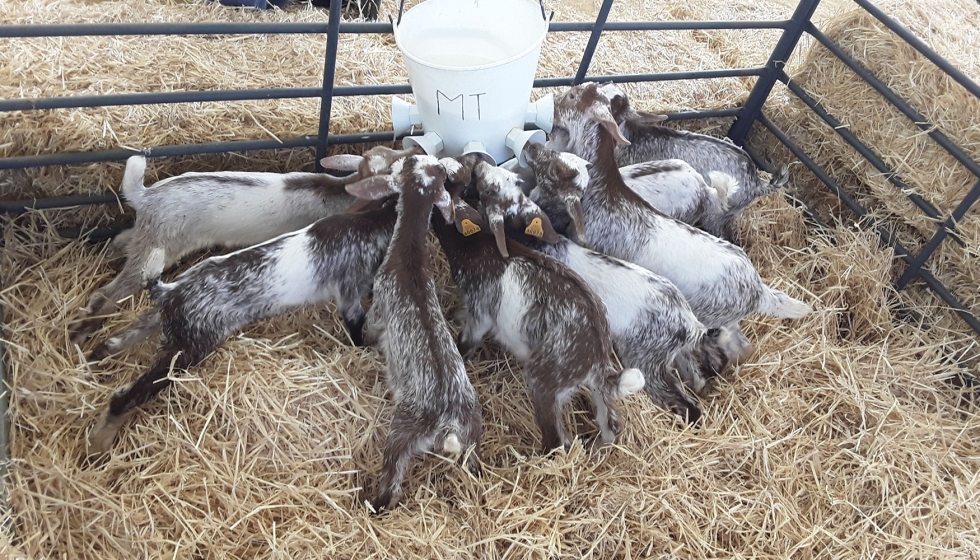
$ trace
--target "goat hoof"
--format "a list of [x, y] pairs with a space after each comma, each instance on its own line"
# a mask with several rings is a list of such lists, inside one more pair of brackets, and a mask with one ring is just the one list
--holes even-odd
[[112, 353], [106, 344], [102, 343], [90, 352], [88, 356], [88, 361], [93, 362], [100, 362], [106, 358]]

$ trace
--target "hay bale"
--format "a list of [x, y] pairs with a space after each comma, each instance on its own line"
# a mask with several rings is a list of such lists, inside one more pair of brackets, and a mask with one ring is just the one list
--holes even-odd
[[[877, 154], [908, 183], [912, 191], [932, 203], [946, 218], [979, 180], [821, 45], [815, 43], [802, 62], [789, 70], [791, 76]], [[963, 149], [972, 158], [980, 162], [980, 101], [866, 12], [857, 7], [827, 20], [825, 33]], [[874, 216], [874, 222], [894, 231], [906, 247], [915, 253], [936, 231], [937, 225], [791, 93], [771, 99], [767, 109], [777, 123]], [[980, 35], [974, 22], [980, 18], [980, 6], [968, 0], [960, 0], [927, 6], [908, 0], [894, 0], [880, 6], [974, 80], [980, 82]], [[956, 226], [966, 244], [965, 248], [947, 239], [925, 267], [945, 283], [976, 315], [980, 315], [980, 207], [975, 206]], [[832, 194], [805, 171], [796, 176], [803, 196], [820, 207], [839, 207]], [[968, 327], [947, 310], [942, 326], [959, 333], [969, 333]]]

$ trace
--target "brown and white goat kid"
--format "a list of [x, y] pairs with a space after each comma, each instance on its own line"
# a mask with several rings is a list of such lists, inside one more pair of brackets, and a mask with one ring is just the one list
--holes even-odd
[[341, 178], [315, 173], [285, 173], [235, 172], [187, 173], [159, 181], [148, 188], [142, 184], [147, 160], [142, 156], [132, 156], [127, 162], [121, 189], [128, 204], [137, 211], [134, 227], [119, 234], [113, 242], [114, 248], [126, 256], [124, 267], [111, 282], [92, 294], [82, 315], [72, 328], [72, 341], [81, 343], [104, 322], [104, 316], [116, 310], [119, 301], [139, 291], [149, 257], [155, 250], [162, 253], [165, 269], [189, 253], [212, 247], [246, 247], [307, 226], [321, 218], [341, 212], [355, 200], [344, 191], [344, 186], [358, 179], [357, 175]]
[[[550, 245], [518, 234], [517, 240], [564, 263], [582, 277], [605, 305], [615, 347], [623, 364], [641, 370], [646, 380], [644, 388], [655, 403], [693, 422], [700, 417], [700, 407], [678, 385], [671, 368], [676, 365], [685, 385], [696, 393], [702, 394], [710, 378], [725, 372], [730, 365], [745, 357], [752, 347], [741, 332], [729, 327], [707, 330], [696, 317], [682, 293], [667, 279], [635, 264], [581, 247], [563, 236], [557, 244]], [[557, 231], [574, 231], [571, 213], [581, 213], [581, 206], [577, 204], [588, 181], [587, 162], [570, 153], [560, 153], [538, 145], [530, 145], [525, 150], [527, 160], [536, 173], [536, 187], [532, 194]], [[575, 184], [580, 194], [565, 199], [560, 195], [567, 183]]]
[[464, 202], [457, 202], [457, 228], [433, 220], [433, 229], [447, 257], [454, 281], [463, 294], [467, 316], [459, 341], [460, 351], [465, 355], [472, 354], [488, 334], [523, 364], [536, 419], [542, 434], [542, 447], [546, 451], [570, 444], [563, 426], [561, 411], [564, 404], [582, 387], [588, 388], [592, 394], [601, 441], [611, 443], [620, 429], [615, 401], [642, 389], [642, 373], [634, 369], [621, 370], [613, 363], [613, 350], [603, 305], [576, 274], [557, 261], [511, 241], [506, 242], [509, 258], [501, 255], [494, 236], [487, 232], [463, 227], [462, 221], [469, 218], [474, 225], [482, 221], [478, 213]]
[[[745, 151], [729, 141], [702, 134], [673, 129], [659, 125], [666, 117], [634, 110], [631, 106], [625, 92], [613, 83], [599, 86], [601, 92], [609, 99], [612, 117], [618, 124], [623, 137], [631, 143], [616, 149], [616, 158], [619, 166], [628, 166], [656, 160], [679, 159], [687, 163], [715, 187], [726, 179], [716, 174], [727, 175], [731, 183], [728, 189], [726, 200], [727, 209], [717, 219], [705, 224], [708, 231], [725, 239], [732, 239], [732, 226], [737, 215], [757, 198], [768, 194], [787, 183], [789, 171], [784, 167], [768, 184], [759, 179], [757, 167]], [[671, 214], [654, 203], [655, 207]]]
[[708, 328], [737, 327], [737, 322], [750, 313], [756, 312], [777, 317], [799, 318], [811, 312], [810, 306], [764, 284], [748, 257], [739, 247], [667, 216], [652, 207], [624, 184], [615, 160], [614, 150], [617, 143], [628, 144], [610, 113], [609, 99], [600, 92], [596, 83], [574, 86], [556, 101], [554, 121], [568, 150], [590, 162], [589, 181], [584, 193], [579, 195], [579, 185], [567, 183], [568, 191], [559, 195], [564, 200], [581, 196], [584, 225], [591, 249], [635, 263], [663, 276], [675, 284], [684, 295], [698, 319]]
[[522, 181], [513, 172], [480, 161], [474, 169], [481, 205], [489, 223], [489, 227], [495, 238], [500, 253], [505, 259], [508, 255], [505, 232], [506, 221], [515, 220], [525, 224], [521, 229], [527, 234], [537, 238], [542, 238], [545, 242], [554, 243], [558, 241], [558, 236], [547, 219], [541, 211], [525, 194], [522, 189]]
[[379, 208], [358, 214], [339, 214], [322, 219], [299, 231], [286, 234], [256, 246], [209, 258], [193, 266], [168, 284], [158, 280], [166, 259], [160, 249], [151, 254], [145, 276], [150, 281], [148, 289], [156, 307], [144, 314], [133, 329], [111, 338], [97, 352], [102, 355], [125, 348], [162, 329], [164, 341], [153, 365], [135, 382], [116, 391], [99, 421], [88, 437], [88, 456], [106, 453], [123, 423], [141, 406], [171, 384], [170, 370], [185, 370], [199, 363], [234, 332], [255, 321], [275, 316], [303, 305], [335, 301], [355, 344], [360, 344], [365, 314], [360, 302], [370, 289], [376, 271], [382, 262], [395, 226], [396, 213], [394, 200]]
[[390, 509], [400, 500], [405, 473], [412, 457], [432, 449], [445, 453], [458, 453], [473, 446], [465, 462], [471, 471], [479, 470], [478, 448], [482, 435], [482, 413], [475, 391], [465, 371], [464, 364], [440, 307], [436, 292], [434, 274], [427, 247], [428, 224], [434, 205], [438, 206], [447, 222], [452, 223], [452, 201], [444, 186], [447, 175], [445, 168], [433, 156], [412, 156], [390, 175], [378, 176], [350, 186], [348, 191], [361, 198], [375, 199], [399, 193], [397, 221], [391, 243], [374, 282], [374, 298], [365, 323], [365, 343], [378, 345], [386, 357], [388, 384], [396, 406], [385, 447], [382, 471], [373, 505], [375, 512]]

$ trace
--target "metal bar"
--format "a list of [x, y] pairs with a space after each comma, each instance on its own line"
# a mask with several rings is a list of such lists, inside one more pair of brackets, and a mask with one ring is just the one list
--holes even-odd
[[53, 209], [102, 204], [117, 203], [118, 197], [112, 192], [99, 195], [76, 195], [25, 200], [13, 201], [0, 201], [0, 213], [18, 213], [30, 209], [40, 210], [45, 209]]
[[[683, 30], [724, 30], [785, 29], [790, 20], [774, 21], [756, 20], [758, 21], [669, 21], [607, 22], [604, 27], [604, 31], [654, 31]], [[594, 22], [552, 22], [549, 27], [550, 32], [585, 32], [593, 30]]]
[[980, 181], [979, 179], [960, 203], [954, 210], [951, 216], [941, 224], [934, 235], [920, 251], [914, 260], [899, 279], [898, 284], [899, 289], [903, 288], [917, 275], [921, 272], [924, 265], [948, 235], [955, 230], [955, 225], [966, 213], [980, 197]]
[[[15, 529], [10, 513], [9, 486], [6, 482], [9, 478], [9, 467], [11, 455], [10, 426], [9, 413], [12, 384], [8, 379], [6, 347], [4, 343], [7, 334], [4, 330], [5, 309], [0, 298], [0, 481], [4, 481], [0, 486], [0, 511], [4, 520], [0, 528], [5, 534], [13, 540]], [[2, 279], [0, 279], [0, 291], [2, 291]], [[0, 236], [5, 232], [0, 231]]]
[[793, 14], [782, 35], [775, 46], [762, 74], [756, 82], [747, 99], [743, 113], [737, 117], [727, 135], [736, 145], [741, 146], [747, 137], [752, 125], [761, 114], [762, 108], [776, 82], [778, 72], [787, 63], [819, 3], [820, 0], [801, 0]]
[[[673, 72], [638, 74], [587, 76], [588, 81], [625, 83], [630, 82], [640, 82], [722, 78], [733, 77], [758, 76], [763, 70], [762, 66], [757, 68], [747, 68]], [[539, 78], [534, 81], [534, 88], [549, 87], [565, 87], [575, 85], [575, 78]]]
[[[0, 100], [0, 112], [34, 110], [158, 104], [173, 103], [210, 102], [322, 97], [323, 87], [308, 87], [306, 88], [277, 88], [238, 90], [184, 91], [82, 96], [69, 96], [45, 98]], [[381, 84], [377, 85], [341, 86], [333, 88], [333, 97], [406, 94], [412, 93], [411, 86], [407, 84]]]
[[850, 68], [860, 77], [935, 141], [974, 175], [980, 178], [980, 165], [961, 150], [945, 135], [887, 86], [846, 53], [836, 44], [814, 26], [810, 25], [808, 32]]
[[[304, 136], [280, 141], [273, 139], [235, 141], [150, 147], [140, 150], [119, 149], [85, 152], [69, 152], [31, 156], [0, 158], [0, 169], [18, 169], [62, 165], [74, 165], [124, 160], [133, 155], [142, 154], [148, 157], [172, 157], [272, 149], [286, 149], [316, 146], [317, 138], [312, 136]], [[340, 134], [329, 135], [328, 146], [359, 143], [390, 142], [393, 136], [393, 131]], [[667, 114], [669, 120], [680, 120], [702, 118], [729, 117], [736, 115], [740, 108], [728, 108], [715, 110], [695, 111]], [[34, 200], [21, 200], [19, 201], [0, 201], [0, 213], [20, 211], [24, 208], [36, 208]], [[102, 203], [105, 201], [94, 201], [87, 203], [70, 204], [71, 206]]]
[[329, 10], [329, 25], [325, 55], [320, 115], [316, 148], [315, 169], [319, 172], [324, 171], [319, 161], [326, 156], [329, 138], [329, 128], [331, 113], [337, 52], [339, 41], [339, 35], [341, 4], [341, 0], [331, 0]]
[[[915, 193], [913, 189], [876, 154], [855, 136], [852, 132], [806, 92], [800, 85], [790, 79], [784, 72], [780, 71], [779, 79], [805, 104], [809, 107], [850, 145], [856, 150], [876, 169], [880, 172], [930, 218], [938, 223], [942, 221], [942, 216], [938, 209], [930, 202]], [[965, 242], [954, 232], [953, 237], [961, 246], [965, 246]]]
[[[781, 189], [782, 195], [789, 200], [792, 205], [801, 208], [806, 217], [821, 227], [827, 229], [830, 227], [827, 223], [818, 213], [802, 200], [794, 196], [786, 189]], [[776, 168], [747, 144], [744, 144], [742, 148], [759, 168], [771, 174], [775, 173]]]
[[[763, 114], [759, 114], [759, 121], [805, 165], [812, 172], [853, 212], [860, 217], [865, 217], [868, 213], [863, 207], [843, 191], [831, 177], [817, 164], [811, 159], [780, 129]], [[937, 279], [928, 270], [920, 270], [919, 275], [932, 290], [964, 320], [976, 333], [980, 336], [980, 320], [954, 295]], [[910, 252], [886, 229], [880, 226], [875, 226], [875, 231], [884, 242], [895, 250], [896, 254], [900, 256], [910, 266], [914, 260]]]
[[[317, 138], [313, 136], [304, 136], [280, 141], [273, 139], [234, 141], [164, 146], [135, 150], [121, 149], [87, 152], [76, 152], [4, 158], [0, 159], [0, 169], [12, 169], [62, 165], [69, 165], [124, 160], [133, 155], [142, 154], [148, 157], [171, 157], [273, 149], [284, 149], [310, 147], [316, 147]], [[372, 142], [390, 142], [393, 135], [393, 131], [383, 132], [340, 134], [331, 135], [328, 140], [329, 146], [345, 144]]]
[[[322, 97], [323, 89], [319, 87], [303, 88], [274, 88], [264, 89], [164, 92], [24, 99], [0, 100], [0, 112], [9, 111], [38, 110], [175, 103], [236, 101], [251, 100]], [[598, 81], [628, 82], [633, 81], [655, 81], [733, 77], [759, 75], [761, 68], [732, 69], [645, 74], [597, 76], [591, 79]], [[339, 86], [333, 88], [333, 97], [409, 94], [413, 93], [410, 84], [379, 84], [377, 85]], [[573, 78], [536, 79], [534, 87], [572, 86]]]
[[888, 28], [932, 62], [951, 78], [957, 82], [975, 96], [980, 98], [980, 85], [973, 81], [932, 49], [924, 42], [910, 32], [899, 23], [887, 15], [868, 0], [853, 0]]
[[[329, 23], [292, 22], [288, 23], [260, 23], [204, 22], [200, 23], [143, 23], [0, 25], [0, 38], [22, 38], [108, 36], [223, 35], [268, 34], [327, 34]], [[721, 30], [785, 29], [789, 20], [779, 21], [759, 20], [755, 21], [667, 21], [645, 22], [608, 22], [604, 30], [615, 31], [694, 30], [701, 29]], [[340, 34], [391, 34], [393, 30], [391, 23], [341, 23]], [[554, 32], [584, 32], [593, 30], [595, 22], [551, 22], [548, 30]]]
[[[120, 36], [201, 35], [287, 34], [321, 34], [328, 33], [329, 21], [325, 23], [295, 22], [278, 23], [216, 22], [158, 23], [63, 24], [0, 25], [0, 38], [76, 37], [81, 36]], [[365, 33], [380, 34], [393, 32], [391, 25], [384, 23], [342, 23], [339, 32], [345, 34], [361, 34]]]
[[573, 85], [581, 84], [584, 80], [593, 57], [605, 23], [612, 6], [614, 0], [604, 0], [599, 11], [588, 42], [574, 80]]

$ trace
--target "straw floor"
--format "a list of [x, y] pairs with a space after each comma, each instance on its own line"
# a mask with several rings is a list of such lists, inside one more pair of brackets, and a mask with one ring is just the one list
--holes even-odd
[[[845, 226], [821, 229], [778, 194], [749, 208], [738, 226], [748, 254], [770, 284], [814, 304], [817, 312], [798, 322], [751, 316], [744, 326], [757, 351], [704, 400], [705, 418], [699, 429], [685, 428], [637, 394], [623, 402], [624, 431], [616, 446], [542, 455], [519, 365], [491, 344], [467, 365], [485, 410], [484, 473], [479, 478], [435, 455], [415, 460], [403, 505], [383, 518], [370, 517], [362, 498], [373, 489], [390, 414], [381, 359], [373, 350], [351, 348], [333, 307], [309, 308], [254, 325], [232, 339], [127, 424], [109, 462], [93, 469], [78, 466], [85, 431], [114, 388], [135, 378], [153, 357], [152, 341], [95, 366], [67, 341], [66, 326], [92, 290], [110, 279], [119, 263], [110, 259], [103, 244], [62, 240], [56, 228], [125, 220], [120, 207], [43, 212], [3, 218], [2, 290], [11, 411], [12, 459], [7, 487], [14, 538], [0, 543], [5, 557], [120, 558], [975, 558], [980, 556], [980, 452], [980, 417], [955, 358], [976, 339], [949, 328], [922, 328], [940, 309], [926, 295], [893, 293], [895, 259], [868, 230]], [[189, 88], [314, 85], [319, 77], [322, 37], [107, 38], [12, 41], [0, 69], [0, 97], [13, 97]], [[7, 155], [314, 133], [318, 107], [311, 100], [59, 111], [0, 116], [0, 150]], [[601, 43], [593, 73], [630, 72], [762, 64], [776, 34], [759, 33], [747, 41], [735, 32], [624, 34]], [[136, 2], [0, 2], [0, 21], [324, 20], [322, 12], [298, 7], [283, 13], [251, 13], [199, 4]], [[121, 163], [0, 174], [5, 199], [116, 189]], [[671, 110], [732, 106], [742, 101], [751, 79], [637, 86], [631, 91], [642, 109]], [[406, 79], [389, 37], [343, 38], [338, 83], [379, 83]], [[638, 1], [609, 19], [783, 18], [792, 7], [737, 1], [720, 6], [698, 1], [679, 7]], [[151, 161], [148, 180], [192, 169], [298, 169], [311, 163], [309, 150]], [[387, 119], [384, 100], [336, 100], [333, 125], [336, 132], [383, 129]], [[571, 74], [587, 38], [577, 34], [547, 42], [538, 75]], [[459, 309], [458, 296], [435, 244], [440, 296], [448, 318]], [[594, 432], [584, 399], [568, 409], [567, 421], [580, 436]], [[127, 325], [149, 303], [140, 295], [109, 321], [107, 332]], [[573, 2], [554, 7], [562, 20], [591, 16], [596, 6]]]

